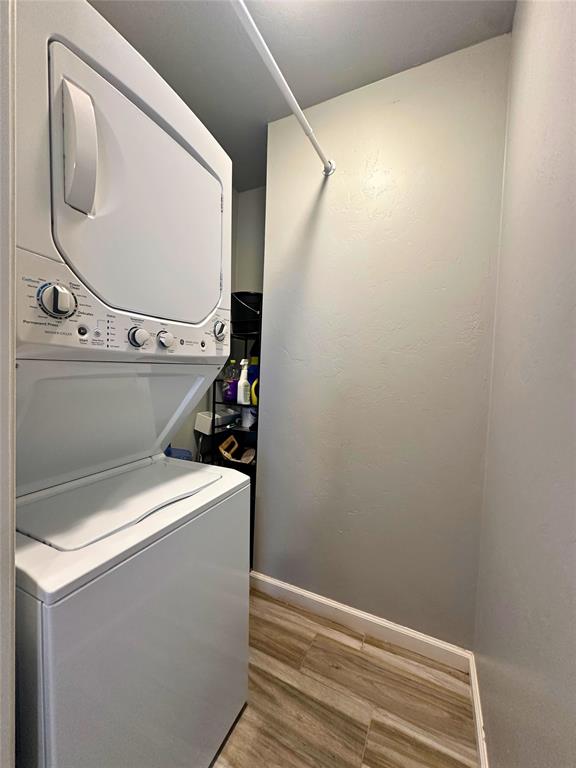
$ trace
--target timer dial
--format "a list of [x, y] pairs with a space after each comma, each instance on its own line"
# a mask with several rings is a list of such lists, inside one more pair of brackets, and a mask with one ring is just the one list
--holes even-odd
[[220, 342], [224, 340], [226, 335], [226, 325], [222, 320], [217, 320], [214, 324], [213, 330], [216, 340]]
[[77, 303], [75, 296], [70, 290], [63, 286], [56, 284], [49, 283], [42, 287], [38, 296], [38, 301], [41, 308], [45, 313], [53, 317], [60, 318], [65, 318], [69, 317], [76, 311]]
[[163, 347], [168, 349], [173, 346], [175, 342], [175, 338], [173, 334], [167, 331], [160, 331], [157, 335], [157, 339], [159, 344]]

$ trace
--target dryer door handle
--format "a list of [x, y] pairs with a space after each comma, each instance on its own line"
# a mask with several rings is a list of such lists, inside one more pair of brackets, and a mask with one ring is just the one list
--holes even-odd
[[86, 214], [91, 213], [94, 205], [98, 160], [98, 142], [95, 111], [92, 99], [89, 94], [68, 80], [63, 79], [62, 84], [63, 112], [65, 201], [71, 207]]

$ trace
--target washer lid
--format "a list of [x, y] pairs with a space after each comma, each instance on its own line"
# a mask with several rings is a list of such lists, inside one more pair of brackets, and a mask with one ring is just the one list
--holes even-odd
[[17, 495], [23, 496], [85, 477], [90, 478], [98, 473], [160, 454], [208, 388], [218, 370], [216, 366], [148, 363], [141, 362], [127, 363], [21, 359], [18, 364], [16, 402], [16, 455]]
[[61, 551], [67, 552], [80, 550], [134, 525], [161, 509], [175, 502], [191, 496], [219, 481], [223, 477], [218, 471], [207, 469], [203, 464], [200, 472], [192, 463], [184, 462], [149, 459], [147, 465], [127, 470], [120, 469], [114, 474], [106, 473], [106, 477], [99, 476], [76, 483], [68, 483], [58, 489], [22, 497], [17, 501], [17, 531]]

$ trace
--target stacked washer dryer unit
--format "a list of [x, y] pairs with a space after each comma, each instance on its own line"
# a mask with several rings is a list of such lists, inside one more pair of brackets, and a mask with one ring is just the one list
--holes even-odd
[[21, 3], [17, 15], [17, 501], [18, 768], [207, 768], [246, 700], [247, 660], [249, 491], [246, 477], [235, 472], [165, 458], [162, 450], [207, 389], [228, 356], [230, 304], [231, 162], [210, 134], [152, 68], [84, 1]]

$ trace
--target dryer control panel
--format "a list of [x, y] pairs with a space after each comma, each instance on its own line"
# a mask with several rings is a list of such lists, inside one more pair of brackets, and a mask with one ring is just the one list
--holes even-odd
[[193, 325], [133, 314], [107, 306], [80, 282], [67, 265], [17, 248], [17, 356], [56, 359], [128, 360], [142, 359], [147, 361], [223, 363], [229, 354], [229, 340], [230, 310], [219, 308], [202, 324]]

